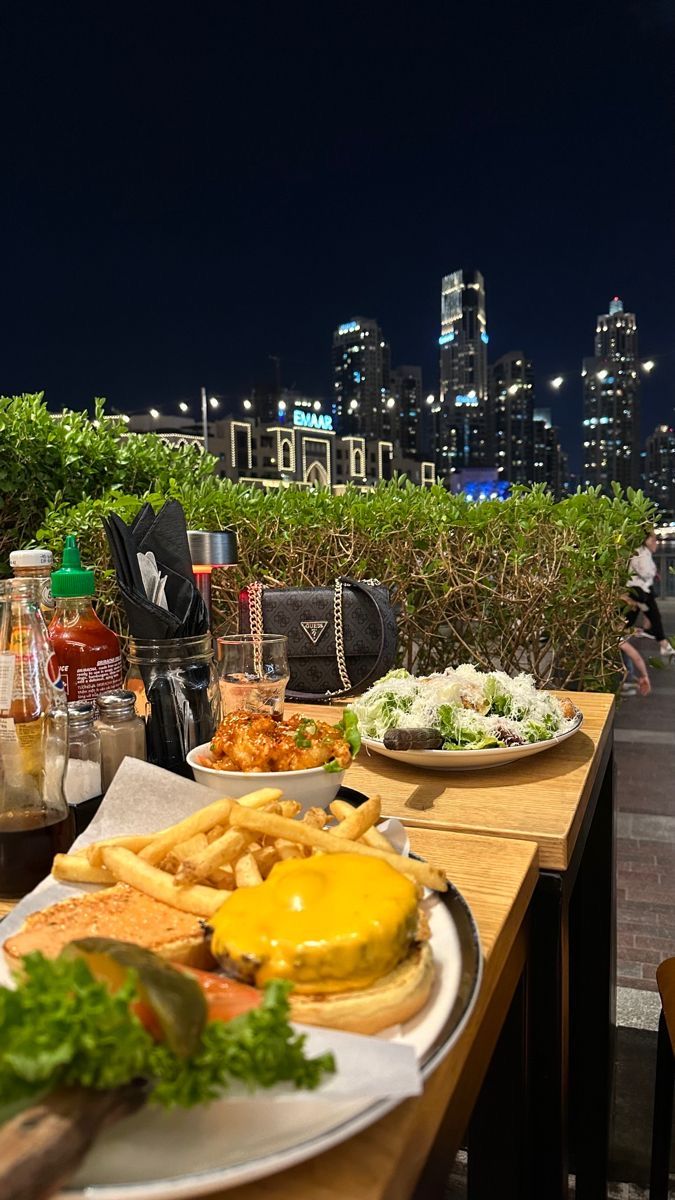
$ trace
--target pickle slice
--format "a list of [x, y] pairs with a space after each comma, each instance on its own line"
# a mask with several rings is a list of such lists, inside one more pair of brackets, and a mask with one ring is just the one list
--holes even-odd
[[183, 1058], [195, 1052], [207, 1019], [207, 1002], [199, 985], [195, 979], [177, 970], [151, 951], [134, 944], [101, 937], [89, 937], [70, 942], [61, 953], [67, 957], [83, 957], [95, 977], [108, 984], [113, 991], [120, 987], [131, 968], [137, 973], [139, 1000], [150, 1008], [156, 1018], [164, 1040], [172, 1051]]

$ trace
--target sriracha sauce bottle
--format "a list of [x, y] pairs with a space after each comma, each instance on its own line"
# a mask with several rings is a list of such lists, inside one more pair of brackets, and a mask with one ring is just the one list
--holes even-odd
[[99, 620], [92, 605], [92, 598], [95, 591], [93, 570], [82, 568], [79, 550], [74, 535], [68, 535], [65, 542], [61, 569], [51, 575], [55, 610], [49, 629], [49, 635], [59, 666], [68, 702], [83, 700], [95, 700], [101, 693], [120, 688], [122, 683], [120, 645], [116, 634]]

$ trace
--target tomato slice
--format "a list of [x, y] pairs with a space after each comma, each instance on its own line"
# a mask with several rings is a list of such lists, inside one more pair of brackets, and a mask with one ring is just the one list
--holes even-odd
[[162, 1028], [156, 1013], [150, 1004], [141, 1000], [137, 1000], [130, 1008], [137, 1017], [147, 1032], [158, 1042], [164, 1040]]
[[262, 993], [257, 989], [224, 976], [177, 964], [172, 964], [179, 970], [193, 977], [199, 984], [207, 1002], [208, 1010], [207, 1021], [227, 1021], [260, 1005], [262, 1001]]

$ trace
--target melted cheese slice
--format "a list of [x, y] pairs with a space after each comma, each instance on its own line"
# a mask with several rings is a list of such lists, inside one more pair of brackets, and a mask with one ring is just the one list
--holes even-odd
[[213, 917], [212, 951], [216, 957], [233, 963], [245, 979], [253, 979], [259, 987], [273, 977], [294, 981], [296, 992], [315, 993], [346, 991], [365, 987], [388, 973], [404, 958], [415, 935], [417, 919], [417, 889], [412, 882], [381, 860], [346, 853], [338, 855], [316, 855], [306, 859], [289, 859], [276, 864], [264, 884], [235, 891]]

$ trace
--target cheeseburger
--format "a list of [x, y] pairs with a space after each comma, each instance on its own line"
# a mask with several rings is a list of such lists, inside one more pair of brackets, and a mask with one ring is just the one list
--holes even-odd
[[235, 891], [211, 919], [211, 951], [227, 974], [260, 987], [273, 978], [292, 981], [291, 1007], [296, 1021], [370, 1034], [413, 1017], [428, 1000], [435, 974], [426, 921], [419, 909], [417, 885], [379, 859], [346, 853], [287, 859], [275, 865], [264, 884]]

